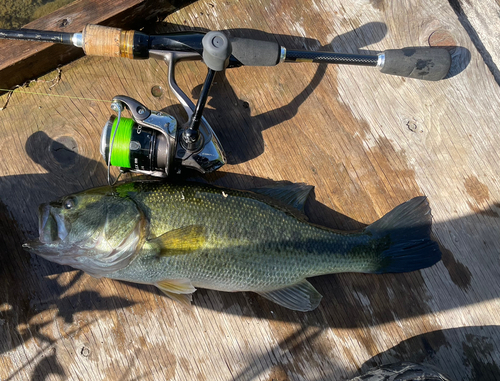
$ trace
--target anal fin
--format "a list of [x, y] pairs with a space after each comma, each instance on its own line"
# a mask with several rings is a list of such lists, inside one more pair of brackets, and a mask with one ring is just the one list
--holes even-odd
[[192, 295], [196, 290], [189, 279], [173, 279], [169, 280], [165, 280], [154, 283], [160, 290], [170, 298], [179, 302], [186, 306], [190, 306], [192, 299]]
[[304, 312], [314, 310], [319, 304], [323, 296], [305, 279], [298, 284], [280, 289], [266, 292], [256, 292], [260, 295], [284, 307], [294, 310]]

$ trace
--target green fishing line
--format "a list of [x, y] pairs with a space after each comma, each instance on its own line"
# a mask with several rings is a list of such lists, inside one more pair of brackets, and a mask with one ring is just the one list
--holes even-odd
[[[130, 143], [132, 134], [133, 126], [135, 123], [133, 119], [129, 118], [121, 118], [119, 125], [113, 144], [113, 148], [111, 154], [111, 165], [121, 167], [127, 168], [131, 168], [130, 159]], [[115, 131], [118, 119], [115, 119], [113, 123], [112, 130], [110, 136], [110, 146], [111, 144], [111, 140]]]

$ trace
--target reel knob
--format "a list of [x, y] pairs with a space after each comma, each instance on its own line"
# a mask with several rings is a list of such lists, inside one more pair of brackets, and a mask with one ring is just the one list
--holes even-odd
[[203, 52], [203, 60], [208, 68], [214, 71], [223, 71], [227, 65], [230, 56], [232, 52], [232, 46], [227, 36], [218, 31], [210, 31], [202, 38]]

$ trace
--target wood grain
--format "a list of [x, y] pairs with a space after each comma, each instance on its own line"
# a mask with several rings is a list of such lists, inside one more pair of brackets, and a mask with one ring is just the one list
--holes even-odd
[[[431, 268], [414, 273], [381, 275], [341, 274], [315, 278], [310, 281], [324, 297], [318, 309], [307, 314], [289, 311], [250, 293], [224, 293], [198, 289], [190, 310], [166, 298], [153, 287], [95, 278], [24, 253], [20, 244], [38, 235], [36, 205], [70, 193], [106, 183], [105, 167], [99, 153], [99, 132], [111, 113], [109, 99], [118, 94], [127, 94], [153, 109], [167, 111], [182, 120], [184, 116], [167, 85], [167, 68], [162, 62], [85, 57], [62, 68], [61, 81], [49, 91], [49, 83], [35, 82], [26, 91], [94, 99], [90, 101], [15, 92], [0, 122], [0, 380], [104, 379], [109, 380], [346, 380], [377, 364], [406, 360], [434, 365], [455, 380], [496, 380], [500, 378], [499, 265], [500, 239], [499, 136], [495, 129], [500, 115], [500, 91], [493, 75], [448, 1], [416, 2], [315, 0], [308, 2], [295, 0], [199, 0], [154, 25], [158, 32], [226, 29], [236, 36], [276, 41], [290, 49], [329, 50], [349, 53], [428, 45], [448, 46], [454, 59], [449, 79], [434, 83], [388, 76], [372, 68], [307, 64], [285, 64], [269, 68], [243, 67], [217, 75], [205, 113], [227, 151], [229, 163], [218, 172], [203, 178], [210, 183], [244, 189], [286, 180], [315, 185], [314, 197], [305, 206], [311, 221], [339, 229], [355, 229], [372, 222], [411, 197], [426, 194], [434, 211], [433, 235], [442, 247], [443, 261]], [[177, 82], [195, 100], [207, 71], [200, 61], [179, 64]], [[151, 87], [160, 85], [165, 89], [161, 98], [151, 96]], [[57, 73], [51, 73], [41, 79], [51, 80]]]

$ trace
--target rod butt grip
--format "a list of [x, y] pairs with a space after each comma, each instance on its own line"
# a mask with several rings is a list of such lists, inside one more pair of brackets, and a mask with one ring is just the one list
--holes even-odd
[[383, 53], [384, 57], [384, 62], [381, 71], [382, 73], [430, 81], [437, 81], [442, 79], [448, 74], [451, 64], [451, 58], [450, 54], [447, 50], [440, 48], [409, 47], [401, 49], [387, 50]]

